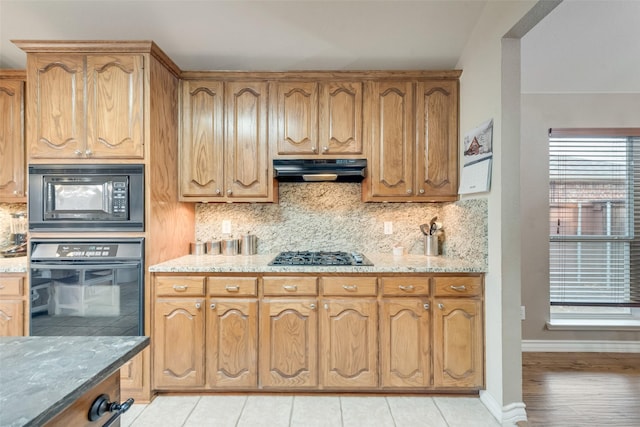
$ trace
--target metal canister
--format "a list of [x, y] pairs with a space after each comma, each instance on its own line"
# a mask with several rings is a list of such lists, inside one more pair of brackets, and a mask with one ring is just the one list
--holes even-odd
[[191, 242], [190, 245], [190, 254], [199, 255], [201, 255], [205, 253], [205, 243], [203, 242]]
[[210, 241], [206, 242], [206, 253], [208, 254], [215, 255], [219, 255], [221, 252], [221, 243], [218, 239], [218, 241]]
[[246, 234], [242, 236], [241, 251], [242, 255], [253, 255], [257, 253], [257, 236], [252, 234]]
[[239, 250], [240, 243], [240, 239], [223, 239], [221, 242], [222, 255], [237, 255]]

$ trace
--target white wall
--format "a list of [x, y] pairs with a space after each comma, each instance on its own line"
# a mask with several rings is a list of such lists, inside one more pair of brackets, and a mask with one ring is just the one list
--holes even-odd
[[548, 129], [555, 127], [640, 127], [640, 93], [616, 94], [583, 94], [523, 94], [522, 99], [522, 130], [521, 191], [524, 196], [521, 201], [522, 217], [522, 258], [527, 260], [522, 266], [522, 302], [526, 305], [527, 319], [523, 322], [522, 339], [529, 340], [640, 340], [640, 332], [604, 331], [549, 331], [544, 328], [549, 316], [548, 207]]
[[[485, 286], [486, 380], [488, 400], [493, 401], [501, 412], [505, 413], [515, 404], [522, 402], [520, 344], [520, 323], [517, 308], [520, 304], [519, 261], [519, 236], [509, 232], [519, 225], [519, 214], [517, 201], [509, 198], [518, 196], [514, 186], [518, 182], [517, 167], [513, 167], [519, 163], [519, 141], [510, 136], [518, 133], [519, 119], [507, 116], [509, 123], [503, 122], [503, 102], [519, 98], [519, 93], [503, 94], [503, 51], [502, 38], [537, 2], [531, 1], [516, 2], [488, 2], [483, 13], [457, 66], [464, 70], [461, 79], [461, 93], [460, 130], [462, 134], [493, 117], [494, 123], [493, 143], [494, 153], [492, 189], [487, 195], [489, 206], [489, 258]], [[511, 84], [519, 79], [519, 53], [518, 41], [506, 45], [510, 58], [507, 78]]]

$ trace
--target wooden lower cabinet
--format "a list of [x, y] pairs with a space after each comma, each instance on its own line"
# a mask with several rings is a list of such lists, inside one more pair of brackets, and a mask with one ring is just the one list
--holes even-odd
[[154, 385], [156, 389], [169, 389], [202, 387], [205, 383], [205, 342], [204, 327], [205, 323], [204, 308], [204, 298], [183, 298], [159, 299], [155, 301], [154, 314]]
[[456, 388], [478, 388], [482, 386], [484, 381], [484, 351], [482, 310], [481, 301], [467, 298], [436, 298], [434, 302], [433, 318], [434, 326], [434, 349], [433, 353], [434, 363], [434, 387], [439, 388], [447, 387]]
[[241, 388], [248, 389], [257, 387], [258, 368], [257, 355], [257, 323], [258, 319], [257, 314], [258, 304], [257, 299], [219, 299], [208, 299], [208, 311], [206, 317], [206, 371], [209, 386], [215, 388]]
[[349, 389], [374, 388], [378, 386], [378, 356], [378, 332], [377, 301], [373, 298], [363, 298], [339, 299], [321, 300], [320, 329], [320, 340], [321, 346], [320, 367], [323, 388], [345, 388]]
[[20, 272], [15, 274], [4, 274], [0, 275], [0, 336], [23, 336], [28, 335], [28, 314], [27, 303], [25, 293], [25, 275]]
[[317, 356], [318, 350], [318, 329], [317, 302], [316, 298], [297, 298], [295, 299], [266, 299], [261, 302], [260, 353], [260, 378], [261, 386], [265, 388], [315, 388], [318, 384]]
[[431, 364], [430, 307], [428, 298], [393, 298], [391, 299], [383, 299], [381, 303], [380, 336], [381, 386], [387, 388], [422, 388], [431, 386]]

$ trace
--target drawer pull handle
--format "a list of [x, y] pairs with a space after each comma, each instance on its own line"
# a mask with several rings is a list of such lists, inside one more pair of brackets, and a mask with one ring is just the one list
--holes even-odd
[[238, 285], [227, 285], [226, 287], [225, 285], [225, 290], [229, 292], [238, 292], [240, 288]]
[[467, 290], [465, 285], [457, 286], [451, 285], [450, 287], [451, 289], [459, 292], [463, 292]]
[[217, 309], [216, 308], [216, 304], [215, 303], [211, 303], [213, 304], [210, 304], [210, 308], [213, 310]]
[[179, 285], [175, 284], [174, 286], [173, 284], [173, 289], [178, 292], [183, 292], [187, 290], [188, 286], [184, 285]]
[[423, 306], [425, 310], [429, 310], [430, 306], [429, 303], [425, 303], [424, 305], [423, 303]]
[[290, 292], [294, 292], [297, 291], [297, 285], [283, 285], [283, 289]]
[[399, 289], [403, 291], [409, 292], [414, 290], [414, 286], [412, 285], [405, 286], [403, 285], [399, 285]]
[[358, 288], [357, 285], [342, 285], [343, 289], [350, 292], [354, 292], [357, 291]]

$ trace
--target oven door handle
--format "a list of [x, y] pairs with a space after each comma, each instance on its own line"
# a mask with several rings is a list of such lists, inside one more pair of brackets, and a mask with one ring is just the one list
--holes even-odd
[[31, 269], [63, 269], [67, 270], [71, 269], [80, 270], [92, 269], [96, 270], [109, 269], [136, 268], [140, 267], [142, 263], [132, 262], [113, 263], [113, 262], [98, 264], [79, 264], [66, 262], [62, 261], [62, 262], [57, 261], [53, 263], [49, 262], [43, 263], [33, 262], [29, 265]]

